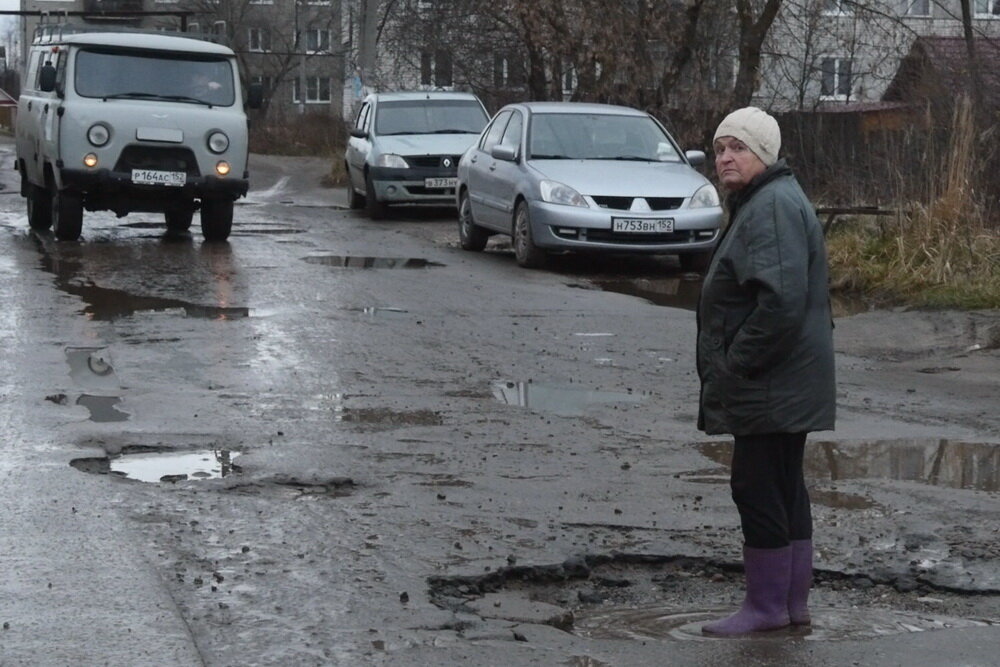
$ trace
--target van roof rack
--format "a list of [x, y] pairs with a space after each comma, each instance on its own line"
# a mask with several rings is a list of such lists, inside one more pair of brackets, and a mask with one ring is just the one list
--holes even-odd
[[[190, 33], [181, 29], [173, 30], [140, 28], [118, 25], [96, 25], [75, 23], [67, 21], [68, 16], [78, 15], [83, 16], [92, 15], [81, 12], [40, 12], [41, 21], [35, 28], [32, 40], [33, 45], [46, 44], [62, 41], [64, 37], [72, 34], [95, 33], [113, 33], [164, 34], [178, 33], [188, 37], [210, 41], [215, 41], [207, 38], [213, 36], [200, 33]], [[170, 16], [180, 16], [184, 19], [195, 12], [189, 11], [165, 11], [161, 12], [140, 12], [145, 15]], [[60, 22], [46, 22], [46, 19], [55, 20]], [[182, 21], [182, 27], [186, 27], [186, 21]]]

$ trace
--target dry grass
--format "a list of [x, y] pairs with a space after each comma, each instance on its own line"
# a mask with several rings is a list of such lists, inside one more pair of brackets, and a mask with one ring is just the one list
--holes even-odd
[[938, 308], [1000, 308], [1000, 230], [988, 224], [985, 209], [970, 184], [970, 175], [974, 173], [976, 135], [969, 105], [959, 104], [956, 108], [949, 150], [938, 170], [941, 180], [927, 203], [915, 203], [893, 221], [882, 226], [861, 223], [834, 229], [828, 241], [833, 289], [857, 293], [875, 301]]

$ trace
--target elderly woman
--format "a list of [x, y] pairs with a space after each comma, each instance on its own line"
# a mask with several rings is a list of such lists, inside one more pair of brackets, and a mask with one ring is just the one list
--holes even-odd
[[737, 109], [723, 120], [714, 136], [716, 173], [728, 194], [729, 222], [705, 275], [698, 309], [697, 364], [701, 387], [698, 428], [709, 434], [733, 434], [734, 448], [731, 469], [731, 492], [741, 520], [746, 592], [741, 608], [732, 616], [703, 625], [703, 633], [718, 635], [733, 635], [810, 623], [807, 600], [812, 578], [812, 523], [810, 503], [803, 475], [803, 455], [807, 432], [833, 429], [835, 416], [834, 361], [826, 253], [822, 230], [813, 208], [784, 160], [778, 158], [780, 132], [776, 119], [756, 107]]

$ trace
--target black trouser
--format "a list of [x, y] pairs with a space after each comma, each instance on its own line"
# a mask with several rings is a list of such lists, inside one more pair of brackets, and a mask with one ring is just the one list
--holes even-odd
[[806, 434], [777, 434], [734, 436], [735, 441], [731, 470], [731, 492], [739, 512], [745, 545], [754, 548], [780, 548], [788, 545], [791, 540], [812, 539], [812, 522], [810, 502], [803, 475], [803, 459]]

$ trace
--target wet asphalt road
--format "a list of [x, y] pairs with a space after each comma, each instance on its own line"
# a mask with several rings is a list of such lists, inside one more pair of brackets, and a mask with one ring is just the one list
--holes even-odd
[[865, 314], [838, 320], [840, 419], [836, 434], [815, 434], [808, 461], [816, 509], [819, 578], [812, 634], [705, 641], [697, 624], [740, 599], [738, 526], [725, 489], [727, 443], [696, 432], [691, 303], [698, 284], [669, 258], [603, 261], [559, 257], [548, 271], [521, 271], [501, 241], [480, 255], [461, 252], [450, 210], [408, 212], [379, 224], [343, 208], [344, 191], [321, 188], [322, 161], [254, 158], [252, 195], [239, 206], [229, 244], [203, 244], [196, 224], [190, 237], [166, 238], [158, 215], [86, 214], [81, 243], [60, 243], [28, 230], [8, 144], [0, 144], [5, 190], [0, 191], [2, 353], [4, 361], [0, 568], [0, 664], [7, 665], [702, 665], [991, 665], [1000, 617], [997, 532], [998, 452], [996, 314]]

